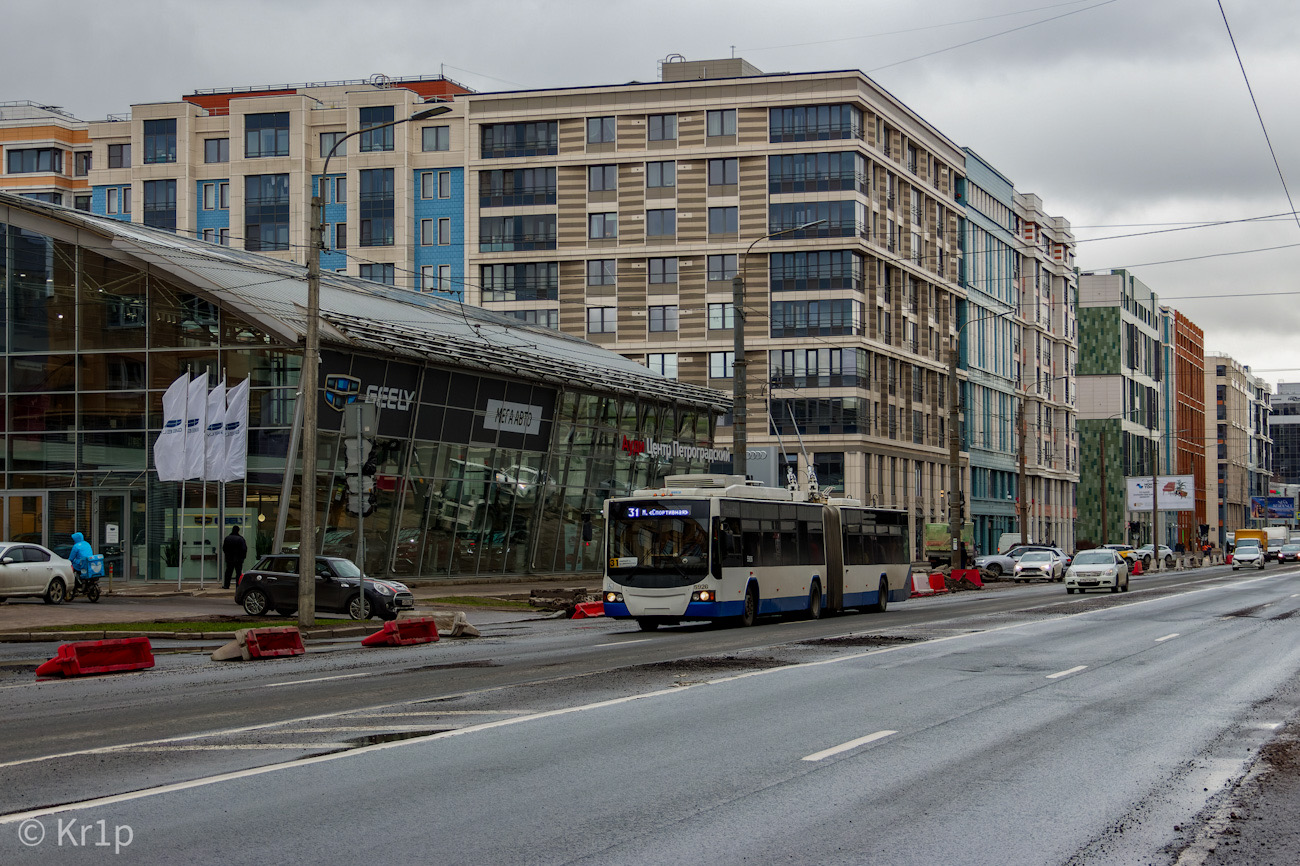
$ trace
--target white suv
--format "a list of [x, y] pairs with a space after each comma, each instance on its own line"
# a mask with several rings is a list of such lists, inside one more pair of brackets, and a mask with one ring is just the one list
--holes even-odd
[[1232, 569], [1237, 571], [1240, 567], [1251, 566], [1261, 570], [1264, 568], [1266, 555], [1257, 539], [1243, 539], [1236, 547], [1232, 555]]

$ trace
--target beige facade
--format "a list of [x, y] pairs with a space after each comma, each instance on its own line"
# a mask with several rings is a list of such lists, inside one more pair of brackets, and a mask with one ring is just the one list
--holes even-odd
[[1052, 541], [1070, 550], [1075, 542], [1076, 490], [1079, 478], [1079, 437], [1077, 425], [1078, 287], [1075, 265], [1075, 240], [1067, 219], [1046, 215], [1039, 196], [1016, 192], [1015, 201], [1021, 234], [1019, 352], [1026, 436], [1025, 449], [1028, 507], [1027, 514], [1032, 538]]
[[[1251, 497], [1268, 495], [1268, 483], [1271, 477], [1271, 439], [1268, 433], [1268, 412], [1271, 389], [1266, 382], [1251, 373], [1250, 368], [1223, 354], [1206, 354], [1204, 361], [1206, 408], [1205, 416], [1206, 468], [1217, 467], [1217, 481], [1210, 479], [1207, 501], [1212, 541], [1222, 546], [1227, 542], [1227, 534], [1239, 529], [1267, 525], [1267, 519], [1251, 517]], [[1209, 411], [1210, 395], [1214, 395], [1214, 412]]]
[[[956, 145], [859, 72], [763, 75], [745, 65], [720, 70], [711, 62], [666, 65], [661, 83], [488, 94], [466, 97], [468, 301], [515, 315], [532, 315], [689, 382], [730, 390], [733, 353], [732, 278], [738, 268], [744, 277], [750, 449], [800, 452], [792, 411], [823, 483], [869, 502], [907, 508], [919, 523], [947, 520], [947, 347], [956, 330], [958, 226], [964, 210], [953, 194], [965, 160]], [[488, 194], [495, 185], [542, 178], [554, 170], [555, 203], [497, 201]], [[522, 275], [552, 270], [558, 275], [539, 292]], [[770, 234], [821, 219], [821, 225], [771, 238]], [[529, 147], [496, 148], [497, 141], [527, 141]], [[553, 219], [553, 247], [543, 236]], [[719, 427], [720, 445], [731, 428]]]
[[90, 147], [87, 124], [59, 108], [40, 104], [27, 100], [0, 102], [0, 190], [64, 206], [90, 211], [90, 191], [87, 178], [90, 170]]

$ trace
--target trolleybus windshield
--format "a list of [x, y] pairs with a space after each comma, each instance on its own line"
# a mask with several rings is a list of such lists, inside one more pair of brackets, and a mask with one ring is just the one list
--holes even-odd
[[[642, 585], [637, 576], [648, 577], [652, 574], [678, 577], [684, 585], [709, 572], [709, 501], [659, 500], [623, 501], [611, 502], [609, 524], [608, 573], [632, 584]], [[661, 580], [654, 580], [654, 585], [664, 585]]]

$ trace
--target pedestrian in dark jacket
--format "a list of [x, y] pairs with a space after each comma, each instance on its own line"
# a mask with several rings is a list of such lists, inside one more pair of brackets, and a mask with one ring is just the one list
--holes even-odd
[[222, 549], [225, 563], [223, 581], [223, 588], [230, 589], [233, 575], [236, 585], [242, 576], [242, 567], [247, 554], [247, 542], [241, 535], [239, 525], [234, 525], [230, 534], [223, 541]]

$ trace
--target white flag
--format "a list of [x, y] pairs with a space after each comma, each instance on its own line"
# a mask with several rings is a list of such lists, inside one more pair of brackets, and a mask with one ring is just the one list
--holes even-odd
[[190, 381], [187, 401], [185, 435], [185, 458], [184, 479], [204, 479], [207, 396], [208, 373], [206, 371]]
[[204, 481], [221, 481], [225, 460], [225, 439], [224, 432], [226, 412], [226, 386], [224, 379], [208, 394], [205, 443]]
[[249, 389], [250, 381], [246, 377], [244, 381], [230, 389], [227, 399], [224, 434], [225, 448], [224, 468], [221, 473], [220, 480], [228, 482], [245, 478], [247, 473], [247, 433], [249, 409]]
[[184, 479], [185, 455], [185, 428], [189, 375], [187, 371], [172, 383], [163, 396], [163, 427], [154, 447], [155, 466], [160, 481], [179, 481]]

